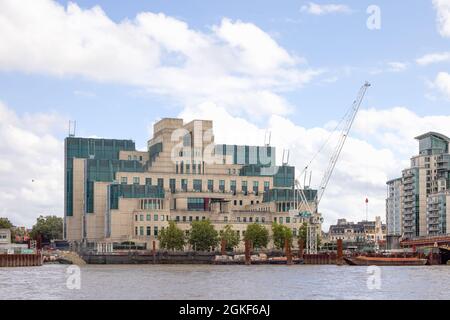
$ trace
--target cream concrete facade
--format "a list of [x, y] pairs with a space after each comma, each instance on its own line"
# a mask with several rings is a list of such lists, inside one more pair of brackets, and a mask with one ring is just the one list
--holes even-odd
[[[242, 238], [248, 223], [259, 223], [270, 229], [272, 222], [282, 223], [292, 229], [295, 235], [307, 219], [298, 214], [307, 208], [294, 200], [291, 194], [295, 175], [292, 167], [288, 168], [275, 166], [275, 149], [271, 147], [235, 146], [215, 145], [212, 121], [202, 120], [195, 120], [186, 124], [180, 119], [165, 118], [154, 124], [154, 135], [148, 142], [148, 150], [144, 152], [133, 150], [118, 150], [117, 159], [102, 159], [101, 147], [122, 142], [103, 141], [99, 142], [94, 139], [78, 141], [75, 150], [81, 149], [81, 144], [87, 145], [90, 159], [73, 157], [73, 211], [65, 215], [65, 235], [68, 240], [94, 242], [127, 242], [144, 243], [151, 249], [154, 240], [158, 248], [158, 235], [161, 229], [168, 227], [169, 221], [175, 221], [180, 228], [188, 232], [191, 221], [209, 219], [217, 230], [221, 230], [225, 225], [230, 224]], [[92, 176], [97, 176], [97, 180], [108, 180], [99, 177], [108, 170], [94, 172], [91, 166], [95, 165], [107, 167], [119, 166], [126, 167], [137, 166], [136, 170], [117, 170], [112, 173], [110, 181], [93, 181]], [[134, 196], [124, 195], [126, 190], [147, 192], [144, 196]], [[125, 191], [114, 202], [113, 189]], [[245, 170], [252, 170], [255, 166], [260, 172], [244, 176]], [[164, 191], [156, 195], [148, 193], [151, 188]], [[315, 211], [315, 201], [311, 198], [310, 207]], [[88, 146], [99, 144], [95, 152]], [[70, 208], [70, 199], [65, 199]], [[279, 197], [278, 193], [288, 195]], [[225, 154], [218, 152], [226, 149]], [[88, 186], [92, 182], [92, 191]], [[284, 170], [290, 173], [283, 175]], [[70, 192], [65, 195], [70, 198]]]

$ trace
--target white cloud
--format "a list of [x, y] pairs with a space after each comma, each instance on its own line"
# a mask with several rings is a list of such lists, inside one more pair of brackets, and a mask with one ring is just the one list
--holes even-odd
[[[385, 110], [372, 109], [360, 111], [355, 121], [354, 127], [345, 145], [319, 209], [325, 218], [324, 229], [339, 218], [345, 217], [350, 220], [365, 220], [365, 197], [369, 196], [369, 218], [379, 215], [385, 220], [385, 199], [386, 181], [401, 175], [401, 170], [409, 165], [411, 156], [417, 154], [418, 145], [414, 137], [429, 131], [437, 131], [450, 136], [450, 116], [433, 116], [421, 117], [403, 106]], [[212, 103], [206, 103], [199, 106], [186, 109], [178, 115], [188, 120], [197, 119], [210, 119], [214, 121], [215, 142], [220, 143], [263, 144], [266, 129], [272, 131], [272, 145], [277, 147], [277, 161], [281, 162], [281, 149], [289, 149], [291, 153], [290, 164], [296, 166], [297, 176], [324, 142], [330, 135], [329, 126], [307, 128], [296, 124], [287, 118], [277, 115], [270, 116], [267, 128], [261, 128], [241, 117], [230, 115], [227, 110]], [[313, 163], [310, 168], [313, 172], [312, 187], [317, 187], [325, 170], [337, 139], [337, 135], [333, 133], [331, 141]]]
[[422, 66], [426, 66], [432, 64], [444, 62], [449, 62], [450, 60], [450, 52], [440, 52], [442, 53], [437, 53], [427, 54], [421, 57], [416, 60], [417, 64], [421, 65]]
[[15, 70], [64, 76], [79, 76], [98, 81], [118, 82], [142, 87], [151, 92], [166, 95], [177, 100], [183, 104], [194, 105], [207, 101], [219, 102], [236, 114], [244, 113], [253, 114], [256, 110], [261, 114], [287, 114], [291, 106], [277, 93], [284, 90], [298, 88], [309, 82], [322, 72], [303, 65], [305, 60], [286, 51], [268, 34], [253, 24], [224, 18], [220, 23], [211, 27], [208, 32], [201, 32], [193, 29], [185, 22], [166, 15], [147, 12], [140, 13], [133, 19], [117, 23], [110, 19], [100, 7], [96, 6], [91, 9], [82, 9], [74, 3], [69, 3], [66, 8], [52, 0], [2, 0], [0, 6], [0, 70]]
[[1, 206], [0, 216], [6, 216], [16, 225], [25, 225], [29, 227], [34, 224], [37, 216], [49, 214], [63, 215], [63, 142], [56, 138], [56, 134], [62, 132], [64, 126], [67, 122], [57, 114], [27, 114], [20, 116], [0, 102], [0, 147], [1, 151], [0, 156], [0, 200]]
[[437, 18], [438, 30], [442, 37], [450, 37], [450, 2], [447, 0], [433, 0], [433, 5], [437, 12]]
[[304, 12], [315, 15], [324, 15], [334, 13], [350, 13], [353, 11], [347, 5], [337, 4], [317, 4], [313, 2], [309, 2], [307, 5], [303, 5], [301, 8], [301, 12]]
[[445, 96], [449, 99], [450, 99], [450, 74], [445, 72], [440, 72], [437, 76], [434, 82], [434, 86]]
[[408, 63], [402, 62], [390, 62], [388, 63], [389, 71], [394, 72], [401, 72], [407, 70], [408, 66], [409, 66]]

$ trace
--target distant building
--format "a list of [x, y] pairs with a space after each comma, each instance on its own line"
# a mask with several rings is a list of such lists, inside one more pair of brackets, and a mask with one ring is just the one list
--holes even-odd
[[11, 233], [10, 229], [0, 229], [0, 245], [7, 245], [11, 244]]
[[387, 182], [388, 192], [386, 203], [386, 218], [390, 235], [401, 235], [406, 239], [422, 236], [435, 236], [449, 233], [450, 227], [450, 156], [449, 151], [450, 139], [442, 134], [434, 132], [429, 132], [415, 138], [419, 141], [419, 155], [412, 157], [410, 168], [403, 169], [401, 177]]
[[338, 239], [341, 239], [348, 244], [351, 243], [358, 244], [382, 244], [386, 239], [386, 225], [381, 223], [381, 217], [376, 217], [375, 221], [361, 221], [356, 223], [347, 221], [346, 219], [338, 219], [336, 225], [331, 225], [324, 242], [332, 243], [336, 243]]

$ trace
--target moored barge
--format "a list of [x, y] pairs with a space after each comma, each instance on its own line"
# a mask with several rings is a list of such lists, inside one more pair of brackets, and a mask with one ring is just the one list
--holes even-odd
[[427, 259], [423, 259], [415, 257], [377, 257], [359, 256], [356, 257], [344, 257], [344, 260], [350, 265], [366, 266], [370, 265], [383, 266], [419, 266], [427, 264]]

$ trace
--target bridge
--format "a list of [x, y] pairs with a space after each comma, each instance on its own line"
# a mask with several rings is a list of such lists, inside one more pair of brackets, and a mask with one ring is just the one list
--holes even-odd
[[434, 246], [432, 247], [450, 246], [450, 235], [441, 235], [439, 236], [430, 236], [418, 237], [413, 239], [409, 239], [401, 241], [400, 244], [403, 247], [427, 247]]

